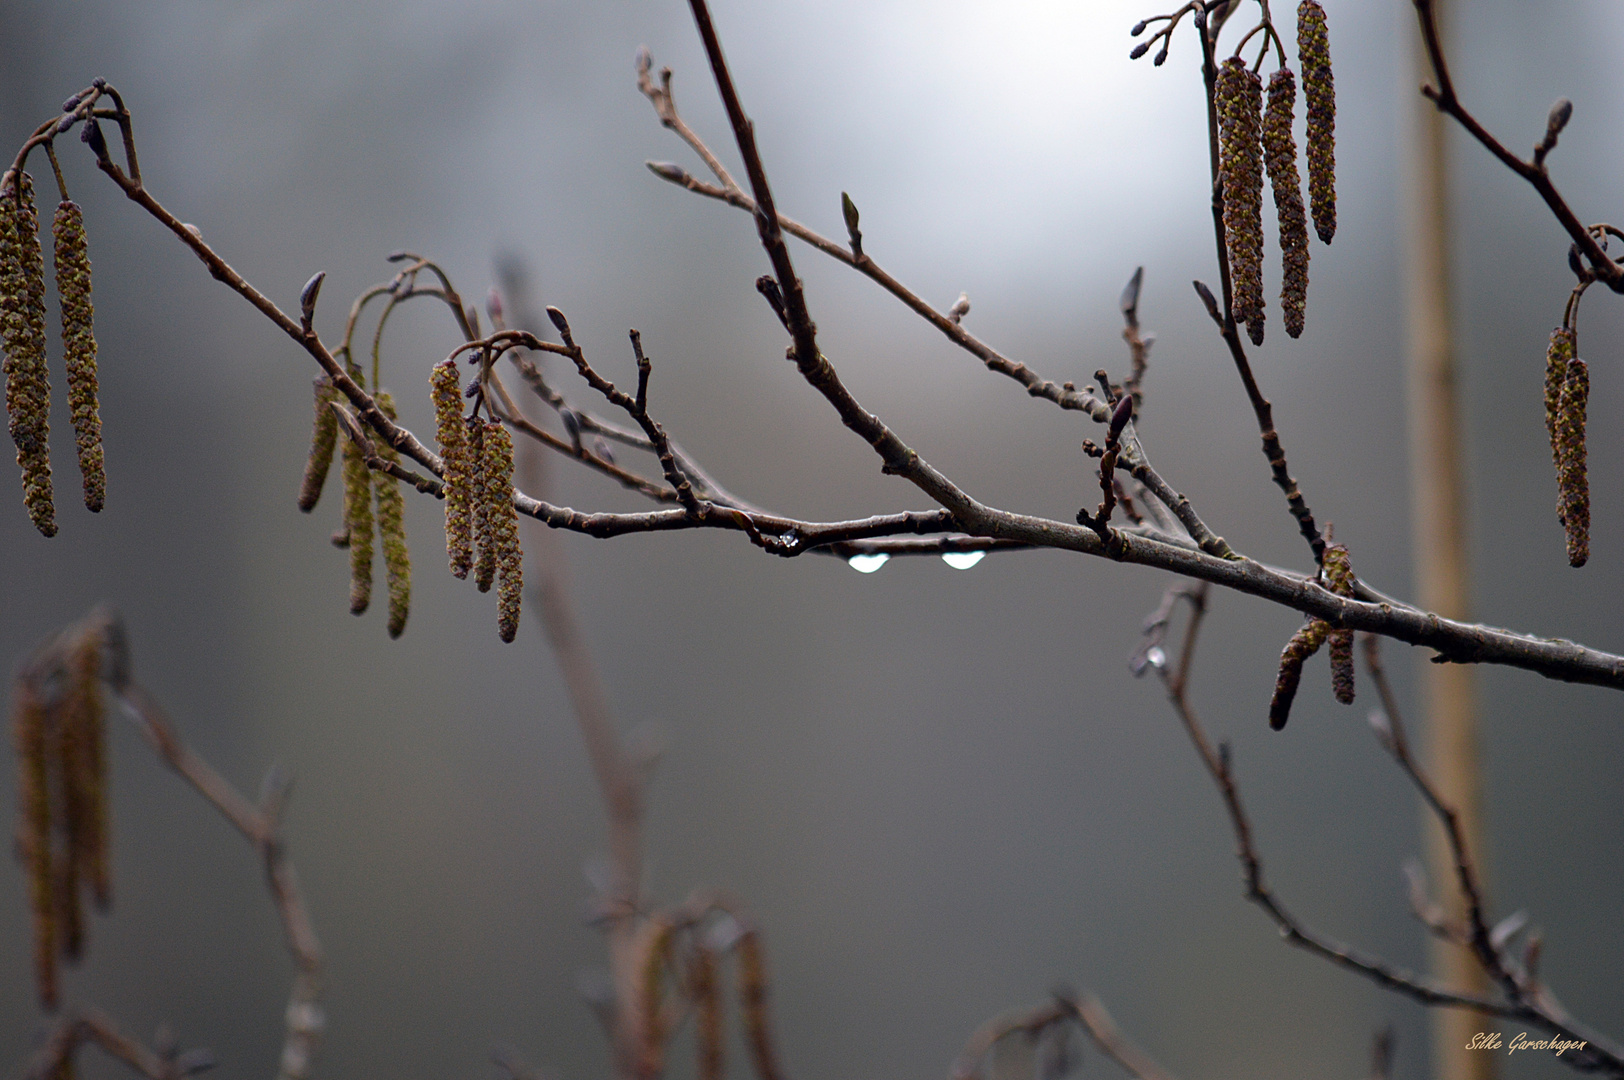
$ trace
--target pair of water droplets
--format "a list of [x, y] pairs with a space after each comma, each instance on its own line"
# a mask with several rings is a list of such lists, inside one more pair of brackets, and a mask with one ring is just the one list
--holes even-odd
[[[890, 554], [878, 553], [854, 555], [848, 559], [848, 565], [860, 573], [871, 574], [877, 571], [890, 560]], [[941, 558], [949, 566], [958, 570], [967, 570], [978, 564], [986, 555], [986, 551], [970, 551], [966, 552], [949, 552], [942, 554]]]

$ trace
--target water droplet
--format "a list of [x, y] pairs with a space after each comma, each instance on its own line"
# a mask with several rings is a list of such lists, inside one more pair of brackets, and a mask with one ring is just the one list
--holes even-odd
[[862, 554], [853, 556], [848, 560], [848, 564], [860, 573], [871, 574], [877, 571], [889, 560], [890, 556], [886, 553], [880, 553]]
[[963, 552], [947, 552], [942, 555], [942, 560], [949, 566], [957, 570], [967, 570], [978, 564], [987, 555], [984, 550]]
[[1159, 647], [1152, 646], [1146, 653], [1146, 659], [1150, 665], [1159, 670], [1165, 669], [1166, 664], [1166, 656], [1164, 651]]

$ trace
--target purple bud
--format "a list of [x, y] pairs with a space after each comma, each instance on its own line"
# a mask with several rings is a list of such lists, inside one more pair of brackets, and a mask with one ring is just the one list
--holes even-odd
[[81, 99], [79, 94], [74, 94], [65, 100], [60, 111], [67, 113], [76, 109]]
[[1130, 36], [1137, 37], [1141, 35], [1147, 27], [1147, 21], [1141, 20], [1133, 26], [1130, 32]]
[[77, 120], [76, 116], [66, 115], [61, 118], [58, 122], [55, 129], [56, 134], [62, 134], [69, 130]]
[[1115, 444], [1133, 414], [1133, 396], [1125, 393], [1115, 406], [1108, 429], [1108, 443]]
[[649, 161], [644, 164], [653, 173], [663, 179], [671, 182], [685, 184], [689, 178], [687, 172], [675, 163]]
[[1153, 59], [1153, 65], [1158, 67], [1164, 64], [1168, 57], [1168, 44], [1165, 42], [1163, 47], [1156, 55]]
[[107, 160], [109, 155], [104, 136], [96, 119], [91, 116], [86, 122], [81, 131], [81, 141], [87, 144], [99, 160]]
[[301, 316], [304, 327], [308, 330], [311, 326], [314, 314], [314, 310], [325, 275], [325, 271], [320, 271], [307, 281], [300, 293]]
[[99, 76], [93, 79], [93, 87], [98, 90], [106, 88], [108, 82], [102, 77]]
[[547, 306], [546, 312], [550, 320], [562, 336], [568, 339], [570, 335], [569, 325], [563, 313], [555, 307]]
[[1141, 42], [1130, 51], [1130, 60], [1136, 60], [1144, 56], [1149, 49], [1151, 42]]

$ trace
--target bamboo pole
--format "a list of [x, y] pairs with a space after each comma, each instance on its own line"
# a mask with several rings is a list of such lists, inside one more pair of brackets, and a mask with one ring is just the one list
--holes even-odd
[[[1411, 104], [1409, 171], [1404, 196], [1408, 218], [1406, 233], [1407, 373], [1413, 544], [1417, 601], [1424, 609], [1461, 620], [1471, 618], [1469, 532], [1463, 463], [1463, 428], [1455, 357], [1450, 262], [1450, 206], [1445, 116], [1416, 91], [1431, 76], [1421, 41], [1406, 22], [1412, 45], [1405, 97]], [[1463, 837], [1482, 871], [1484, 859], [1475, 675], [1472, 665], [1422, 663], [1421, 680], [1428, 766], [1442, 797], [1458, 810]], [[1493, 1080], [1494, 1054], [1464, 1049], [1474, 1033], [1494, 1029], [1492, 1020], [1464, 1010], [1440, 1009], [1432, 1011], [1433, 1074], [1441, 1080]], [[1489, 995], [1489, 979], [1465, 948], [1433, 937], [1429, 964], [1438, 981], [1458, 991]], [[1430, 813], [1422, 809], [1431, 882], [1453, 920], [1465, 924], [1465, 903], [1455, 883], [1452, 859], [1442, 830]], [[1434, 0], [1442, 23], [1449, 13], [1447, 0]]]

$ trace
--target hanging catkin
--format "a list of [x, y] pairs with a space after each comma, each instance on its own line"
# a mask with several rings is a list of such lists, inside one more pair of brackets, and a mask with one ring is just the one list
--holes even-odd
[[[1355, 669], [1353, 653], [1354, 631], [1346, 628], [1328, 629], [1328, 651], [1332, 675], [1334, 697], [1342, 704], [1351, 704], [1354, 700], [1354, 685]], [[1348, 550], [1344, 544], [1331, 544], [1324, 549], [1322, 564], [1326, 589], [1337, 595], [1352, 598], [1355, 582]]]
[[1220, 127], [1220, 172], [1223, 192], [1225, 237], [1233, 289], [1234, 318], [1245, 323], [1253, 344], [1261, 344], [1264, 331], [1264, 305], [1262, 285], [1263, 235], [1261, 221], [1261, 202], [1263, 175], [1261, 118], [1263, 89], [1258, 74], [1250, 71], [1239, 57], [1230, 57], [1219, 70], [1215, 90]]
[[16, 840], [17, 852], [27, 875], [33, 926], [35, 982], [42, 1007], [53, 1010], [57, 1002], [58, 936], [55, 871], [53, 866], [50, 785], [50, 714], [36, 680], [24, 674], [14, 682], [11, 710], [13, 743], [19, 766], [18, 783], [20, 822]]
[[98, 396], [97, 344], [94, 336], [91, 269], [81, 208], [69, 199], [60, 202], [53, 219], [55, 275], [60, 302], [63, 344], [71, 414], [85, 505], [91, 512], [99, 512], [105, 504], [105, 469]]
[[473, 460], [470, 454], [469, 432], [461, 411], [462, 396], [456, 362], [448, 359], [436, 365], [431, 376], [431, 395], [435, 411], [437, 436], [444, 467], [445, 521], [448, 557], [453, 575], [464, 579], [472, 565]]
[[519, 541], [517, 512], [513, 502], [514, 451], [511, 436], [499, 422], [490, 422], [485, 427], [483, 442], [487, 542], [482, 543], [481, 558], [483, 563], [487, 546], [494, 560], [498, 583], [498, 623], [500, 640], [509, 643], [514, 641], [519, 621], [523, 582], [522, 555]]
[[1317, 233], [1322, 242], [1331, 244], [1336, 230], [1335, 164], [1335, 95], [1325, 11], [1317, 0], [1302, 0], [1298, 12], [1298, 48], [1306, 98], [1307, 165], [1311, 212]]
[[26, 173], [8, 174], [0, 189], [0, 324], [5, 351], [6, 399], [9, 432], [17, 449], [17, 461], [23, 476], [25, 505], [36, 528], [47, 538], [56, 534], [49, 454], [49, 377], [47, 372], [43, 264], [31, 178]]
[[338, 400], [337, 392], [326, 375], [315, 378], [313, 385], [315, 407], [311, 446], [297, 502], [298, 508], [304, 512], [310, 512], [318, 502], [331, 466], [337, 435], [337, 418], [330, 405]]
[[1269, 710], [1269, 722], [1272, 729], [1281, 731], [1289, 719], [1290, 710], [1300, 682], [1303, 663], [1323, 646], [1330, 629], [1329, 624], [1319, 619], [1311, 619], [1294, 634], [1283, 651], [1277, 675], [1277, 681]]
[[[374, 529], [372, 510], [372, 486], [366, 461], [356, 440], [346, 437], [343, 443], [342, 460], [345, 497], [344, 506], [344, 526], [348, 537], [351, 567], [350, 612], [358, 616], [368, 609], [371, 597]], [[350, 376], [359, 384], [361, 380], [359, 368], [351, 365]]]
[[1283, 323], [1289, 336], [1299, 338], [1304, 327], [1309, 255], [1306, 213], [1301, 195], [1296, 146], [1292, 128], [1296, 91], [1295, 77], [1289, 69], [1282, 67], [1274, 72], [1269, 81], [1267, 103], [1263, 123], [1263, 141], [1266, 167], [1277, 213], [1280, 246], [1283, 260], [1281, 302]]
[[1590, 516], [1585, 431], [1589, 382], [1586, 362], [1574, 355], [1568, 362], [1561, 392], [1555, 427], [1558, 458], [1559, 514], [1566, 533], [1568, 559], [1571, 567], [1582, 567], [1588, 561]]
[[[404, 630], [409, 611], [411, 580], [410, 560], [404, 529], [404, 500], [397, 478], [377, 470], [374, 474], [379, 534], [383, 549], [388, 595], [388, 615], [387, 630], [390, 638], [398, 638]], [[392, 396], [386, 391], [379, 391], [376, 396], [378, 407], [389, 420], [394, 421], [398, 418]], [[379, 456], [389, 463], [398, 463], [400, 457], [394, 447], [380, 439], [377, 444]]]
[[472, 531], [475, 554], [473, 569], [475, 583], [480, 592], [487, 592], [493, 585], [496, 566], [496, 552], [489, 533], [490, 512], [487, 492], [490, 463], [485, 451], [486, 425], [476, 418], [468, 418], [469, 456], [472, 463], [471, 476]]

